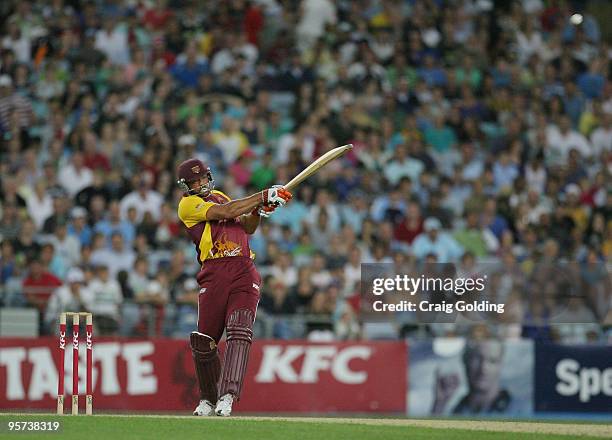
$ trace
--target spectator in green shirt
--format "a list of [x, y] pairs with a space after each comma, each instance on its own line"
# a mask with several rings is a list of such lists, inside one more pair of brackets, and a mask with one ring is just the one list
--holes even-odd
[[475, 67], [473, 56], [468, 55], [463, 57], [463, 61], [461, 65], [455, 69], [455, 72], [457, 80], [461, 85], [466, 83], [472, 87], [472, 89], [478, 89], [482, 81], [482, 73], [480, 69], [476, 65]]
[[179, 107], [178, 112], [178, 117], [181, 122], [191, 116], [200, 117], [203, 111], [203, 107], [196, 94], [194, 89], [189, 89], [186, 93], [185, 99], [185, 103]]
[[274, 184], [276, 179], [276, 170], [274, 165], [272, 162], [272, 154], [268, 150], [264, 155], [260, 164], [256, 167], [251, 176], [251, 184], [254, 185], [257, 190], [261, 190]]
[[486, 256], [499, 248], [499, 242], [493, 233], [488, 229], [481, 226], [478, 212], [474, 211], [470, 211], [466, 213], [465, 226], [457, 230], [453, 235], [454, 239], [467, 251], [473, 253], [477, 258]]

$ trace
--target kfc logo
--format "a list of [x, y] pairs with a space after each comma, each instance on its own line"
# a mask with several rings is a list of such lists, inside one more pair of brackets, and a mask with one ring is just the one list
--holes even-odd
[[73, 332], [73, 348], [74, 350], [78, 350], [79, 348], [79, 333], [77, 332]]
[[86, 331], [86, 346], [87, 350], [92, 350], [92, 332], [88, 331], [87, 333]]
[[65, 349], [66, 341], [66, 334], [65, 330], [60, 332], [59, 347], [62, 351], [63, 350]]
[[[357, 359], [368, 360], [372, 354], [372, 348], [365, 346], [354, 346], [342, 349], [332, 345], [320, 346], [299, 346], [291, 345], [286, 347], [274, 345], [263, 347], [263, 358], [258, 372], [255, 378], [255, 382], [266, 383], [271, 383], [277, 380], [288, 383], [316, 383], [319, 379], [319, 373], [328, 371], [338, 382], [346, 384], [361, 384], [367, 381], [368, 375], [366, 371], [361, 371], [351, 368], [350, 364], [352, 360]], [[302, 365], [297, 368], [294, 364]], [[300, 358], [303, 362], [297, 362]]]

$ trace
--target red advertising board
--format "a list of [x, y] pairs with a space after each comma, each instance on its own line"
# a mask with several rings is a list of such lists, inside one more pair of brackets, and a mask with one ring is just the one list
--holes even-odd
[[[253, 344], [242, 400], [235, 407], [235, 412], [405, 412], [407, 385], [407, 350], [404, 342], [340, 343], [312, 343], [300, 341], [263, 341]], [[197, 402], [198, 392], [188, 341], [169, 339], [135, 340], [99, 338], [95, 342], [93, 355], [94, 409], [145, 411], [191, 411]], [[30, 339], [0, 339], [0, 409], [32, 408], [53, 410], [57, 391], [58, 341], [52, 338]], [[85, 395], [85, 347], [81, 343], [80, 364], [80, 392]], [[66, 350], [66, 395], [69, 396], [72, 373], [71, 350]]]
[[404, 342], [351, 343], [309, 343], [289, 342], [262, 342], [255, 345], [248, 370], [244, 396], [237, 409], [248, 411], [319, 412], [405, 412], [407, 387], [407, 361], [406, 346]]

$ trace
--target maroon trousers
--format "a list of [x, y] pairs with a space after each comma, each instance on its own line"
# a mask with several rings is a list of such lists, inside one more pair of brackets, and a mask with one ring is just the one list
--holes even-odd
[[229, 317], [235, 311], [241, 309], [250, 310], [255, 317], [260, 295], [261, 278], [255, 267], [252, 258], [238, 256], [236, 257], [225, 257], [207, 260], [203, 263], [202, 270], [198, 273], [197, 278], [200, 288], [198, 303], [198, 332], [203, 333], [211, 337], [218, 343], [221, 338]]

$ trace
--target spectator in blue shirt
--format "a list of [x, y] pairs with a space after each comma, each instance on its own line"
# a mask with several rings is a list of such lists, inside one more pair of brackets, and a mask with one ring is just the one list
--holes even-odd
[[506, 151], [502, 151], [499, 158], [493, 166], [493, 174], [496, 191], [511, 188], [515, 180], [519, 174], [519, 169], [517, 164], [512, 161], [509, 155]]
[[10, 240], [3, 240], [0, 245], [0, 285], [4, 285], [7, 280], [12, 276], [15, 270], [15, 261], [14, 248]]
[[447, 81], [446, 74], [444, 70], [436, 65], [434, 57], [430, 55], [425, 57], [424, 67], [420, 68], [418, 72], [419, 77], [423, 79], [429, 87], [438, 87], [446, 85]]
[[355, 167], [346, 167], [334, 181], [334, 186], [335, 190], [338, 195], [338, 199], [342, 202], [346, 201], [350, 194], [361, 186], [361, 181], [360, 177], [356, 171]]
[[578, 77], [578, 86], [584, 95], [590, 99], [602, 97], [603, 90], [605, 83], [605, 77], [601, 72], [601, 64], [599, 60], [595, 58], [589, 66], [589, 70]]
[[294, 234], [300, 234], [302, 231], [302, 220], [308, 215], [308, 209], [302, 201], [298, 200], [293, 200], [297, 203], [292, 203], [291, 206], [287, 205], [285, 210], [279, 210], [274, 214], [281, 214], [270, 217], [270, 221], [271, 223], [283, 226], [289, 226]]
[[460, 258], [464, 251], [462, 247], [448, 234], [442, 231], [442, 224], [437, 218], [429, 217], [424, 222], [424, 232], [418, 235], [415, 239], [412, 245], [412, 250], [414, 255], [421, 260], [429, 254], [435, 254], [439, 262], [451, 262]]
[[502, 237], [505, 231], [509, 229], [507, 220], [505, 218], [498, 214], [497, 201], [494, 199], [487, 199], [485, 203], [483, 212], [482, 221], [485, 226], [491, 231], [500, 242], [502, 241]]
[[86, 209], [77, 205], [71, 211], [70, 215], [71, 217], [71, 221], [68, 225], [68, 234], [76, 236], [79, 240], [82, 246], [90, 246], [93, 235], [93, 232], [91, 228], [87, 223], [87, 218], [88, 214]]
[[398, 190], [395, 189], [387, 194], [382, 194], [374, 199], [370, 209], [372, 219], [378, 223], [387, 220], [396, 215], [401, 216], [405, 213], [406, 207], [406, 203]]
[[94, 232], [103, 234], [110, 244], [110, 238], [113, 233], [118, 232], [122, 235], [126, 245], [130, 246], [134, 239], [136, 234], [135, 227], [133, 224], [126, 220], [121, 220], [119, 202], [113, 199], [109, 205], [109, 213], [106, 219], [97, 222], [94, 226]]
[[170, 71], [174, 78], [184, 87], [193, 88], [197, 87], [200, 76], [209, 73], [208, 65], [204, 60], [197, 57], [197, 49], [194, 44], [189, 44], [186, 50], [184, 60], [179, 59], [172, 67]]
[[574, 127], [577, 126], [582, 113], [584, 110], [586, 101], [583, 94], [577, 87], [575, 82], [571, 81], [566, 81], [565, 86], [565, 94], [563, 98], [564, 109], [566, 113], [570, 118]]

